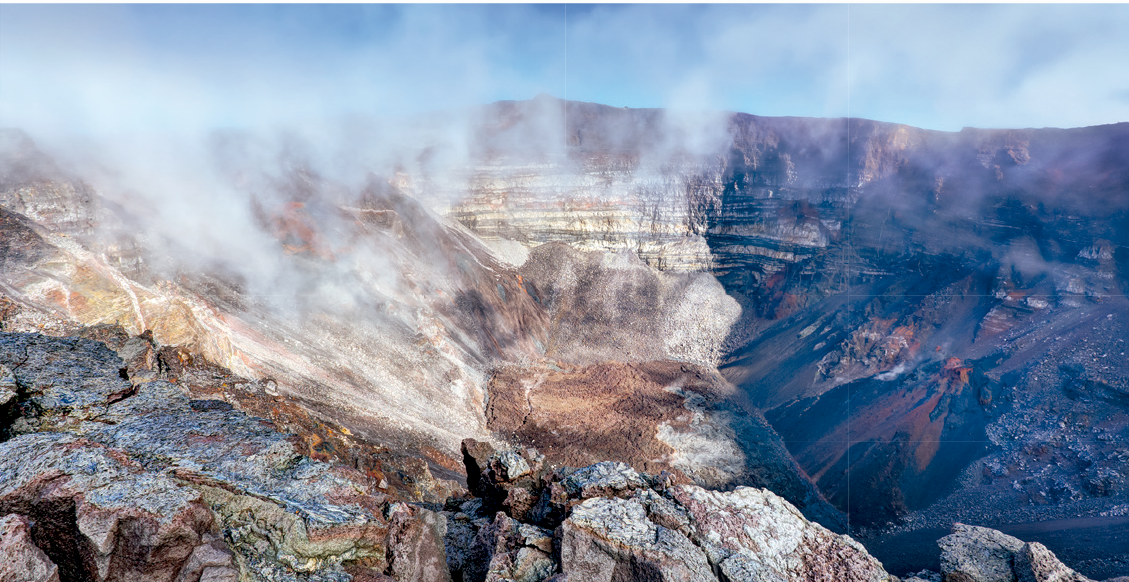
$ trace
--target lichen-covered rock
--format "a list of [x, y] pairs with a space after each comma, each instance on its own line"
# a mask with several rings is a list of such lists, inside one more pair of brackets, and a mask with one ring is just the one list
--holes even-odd
[[14, 375], [5, 365], [0, 364], [0, 408], [8, 405], [16, 399], [18, 390]]
[[448, 568], [444, 541], [447, 531], [445, 515], [422, 508], [401, 503], [395, 503], [388, 507], [389, 534], [387, 542], [389, 569], [393, 578], [400, 582], [449, 582], [451, 578]]
[[951, 534], [938, 540], [941, 551], [941, 569], [944, 582], [1014, 582], [1016, 578], [1013, 569], [1015, 555], [1023, 549], [1024, 544], [1021, 540], [992, 529], [955, 523]]
[[597, 497], [610, 497], [617, 496], [648, 486], [639, 473], [627, 465], [621, 462], [601, 462], [578, 470], [574, 472], [561, 482], [572, 496], [582, 499]]
[[63, 578], [97, 581], [127, 579], [174, 580], [196, 547], [202, 543], [202, 535], [211, 531], [214, 523], [212, 513], [203, 505], [199, 492], [178, 484], [165, 475], [148, 472], [121, 452], [60, 432], [19, 436], [0, 445], [0, 513], [17, 512], [41, 523], [40, 545], [59, 567]]
[[479, 545], [484, 548], [488, 561], [484, 581], [489, 582], [541, 582], [557, 571], [556, 562], [552, 559], [553, 543], [553, 532], [527, 524], [521, 523], [499, 511], [493, 522], [479, 531], [478, 540]]
[[869, 555], [863, 546], [848, 536], [836, 534], [819, 525], [806, 520], [799, 510], [782, 498], [766, 490], [742, 487], [730, 492], [711, 491], [693, 485], [682, 485], [670, 489], [671, 496], [688, 511], [693, 531], [694, 541], [704, 549], [711, 564], [717, 566], [731, 581], [766, 582], [864, 582], [885, 582], [891, 579], [878, 560]]
[[1036, 542], [1028, 542], [1014, 557], [1014, 570], [1018, 582], [1093, 582], [1092, 580], [1076, 572], [1062, 563], [1052, 552], [1040, 543]]
[[[387, 499], [366, 477], [350, 469], [308, 459], [298, 454], [292, 442], [269, 422], [250, 417], [222, 401], [193, 401], [177, 386], [161, 380], [133, 385], [118, 373], [123, 366], [119, 355], [99, 342], [23, 334], [0, 334], [0, 356], [29, 389], [29, 401], [37, 416], [22, 423], [23, 430], [59, 428], [109, 447], [137, 462], [145, 470], [172, 475], [218, 515], [221, 525], [245, 559], [252, 554], [299, 572], [339, 568], [343, 561], [365, 559], [383, 569], [388, 527], [380, 513]], [[134, 342], [141, 357], [150, 352], [148, 339], [127, 339], [122, 351]]]
[[596, 497], [588, 500], [574, 508], [559, 530], [561, 569], [572, 580], [607, 582], [614, 580], [662, 581], [691, 581], [716, 582], [705, 556], [685, 535], [650, 521], [642, 504], [635, 500]]
[[58, 568], [41, 549], [36, 546], [32, 540], [29, 521], [24, 515], [8, 514], [0, 518], [0, 582], [60, 582]]
[[55, 338], [27, 333], [0, 333], [0, 361], [9, 367], [16, 382], [25, 388], [29, 395], [27, 407], [34, 414], [22, 416], [13, 426], [12, 432], [17, 434], [38, 431], [65, 430], [82, 422], [98, 419], [111, 403], [131, 393], [133, 386], [120, 376], [121, 362], [117, 355], [99, 341], [75, 338]]
[[236, 582], [239, 578], [239, 573], [234, 554], [223, 541], [218, 539], [197, 546], [194, 550], [176, 578], [175, 582], [213, 581], [218, 582]]

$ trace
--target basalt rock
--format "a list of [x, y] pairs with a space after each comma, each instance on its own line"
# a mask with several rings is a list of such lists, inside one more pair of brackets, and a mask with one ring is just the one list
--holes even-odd
[[816, 582], [889, 582], [894, 580], [873, 557], [859, 543], [847, 536], [836, 534], [817, 524], [807, 521], [795, 507], [769, 491], [743, 487], [726, 493], [706, 490], [695, 486], [677, 486], [671, 490], [670, 496], [687, 510], [693, 532], [692, 538], [705, 552], [711, 563], [721, 571], [728, 580], [789, 582], [793, 581]]
[[953, 533], [937, 542], [941, 549], [941, 568], [944, 582], [1093, 582], [1090, 578], [1083, 576], [1065, 565], [1045, 546], [1037, 542], [1025, 542], [992, 529], [956, 523], [953, 527]]
[[1051, 552], [1044, 546], [1037, 542], [1028, 542], [1014, 558], [1014, 567], [1018, 582], [1092, 582], [1089, 578], [1085, 577], [1066, 566]]
[[358, 575], [394, 574], [399, 579], [434, 580], [433, 572], [447, 572], [441, 515], [395, 501], [379, 490], [371, 479], [353, 469], [313, 460], [299, 454], [292, 439], [269, 422], [248, 416], [222, 400], [191, 400], [182, 388], [165, 381], [132, 384], [120, 376], [121, 359], [98, 341], [3, 333], [0, 337], [0, 360], [10, 367], [18, 385], [27, 387], [26, 416], [18, 419], [19, 435], [4, 443], [0, 510], [28, 515], [42, 525], [36, 541], [60, 568], [62, 580], [117, 580], [135, 570], [148, 578], [184, 581], [242, 579], [269, 581], [293, 579], [294, 572], [312, 580], [348, 580], [347, 567]]
[[17, 514], [8, 514], [0, 518], [0, 582], [60, 582], [58, 566], [33, 542], [30, 529], [31, 525], [27, 517]]
[[[490, 492], [497, 506], [507, 508], [502, 500], [513, 499], [515, 489], [540, 497], [531, 511], [521, 514], [498, 513], [491, 527], [508, 524], [514, 517], [557, 530], [561, 575], [570, 579], [597, 580], [626, 578], [644, 580], [690, 579], [717, 580], [718, 572], [729, 580], [831, 581], [844, 580], [886, 582], [892, 579], [859, 543], [808, 521], [793, 505], [768, 491], [743, 487], [728, 493], [710, 491], [695, 486], [674, 484], [669, 475], [654, 476], [637, 472], [623, 463], [603, 462], [580, 469], [541, 467], [532, 480], [519, 460], [539, 457], [528, 448], [501, 452], [469, 440], [463, 443], [469, 473], [477, 473], [478, 490]], [[483, 519], [470, 516], [482, 507], [468, 502], [460, 505], [459, 527], [476, 528], [481, 538], [492, 539]], [[502, 465], [517, 466], [520, 477], [513, 483], [498, 477]], [[455, 545], [460, 556], [470, 556], [465, 533], [462, 541], [448, 540], [448, 549]], [[485, 563], [493, 554], [485, 551], [480, 538], [478, 556]]]
[[644, 507], [635, 500], [599, 497], [590, 499], [575, 507], [560, 529], [561, 569], [572, 580], [589, 580], [603, 582], [625, 579], [655, 582], [681, 580], [697, 582], [717, 581], [703, 553], [683, 534], [655, 524], [648, 519]]
[[502, 509], [509, 517], [548, 528], [556, 528], [575, 506], [587, 499], [595, 497], [627, 497], [637, 490], [649, 487], [664, 487], [671, 481], [668, 474], [653, 476], [639, 473], [622, 462], [603, 462], [581, 468], [545, 466], [543, 455], [531, 447], [496, 451], [490, 445], [467, 438], [462, 444], [471, 492], [481, 496], [483, 511]]
[[937, 541], [942, 550], [941, 559], [941, 570], [946, 582], [1011, 582], [1015, 581], [1014, 566], [1015, 555], [1023, 549], [1024, 543], [1016, 538], [988, 528], [958, 524], [953, 525], [953, 533]]
[[444, 541], [447, 532], [446, 517], [440, 513], [396, 502], [387, 508], [388, 529], [387, 558], [389, 563], [388, 572], [398, 582], [447, 582], [451, 581]]
[[540, 582], [556, 572], [558, 568], [553, 556], [553, 532], [532, 525], [521, 523], [499, 511], [492, 523], [480, 530], [478, 543], [486, 550], [486, 567], [485, 582]]
[[163, 474], [152, 473], [120, 451], [63, 433], [24, 434], [0, 445], [0, 513], [18, 513], [29, 516], [38, 523], [34, 542], [59, 566], [60, 579], [101, 581], [127, 579], [175, 580], [198, 545], [207, 543], [203, 536], [214, 531], [215, 520], [198, 491], [180, 484]]

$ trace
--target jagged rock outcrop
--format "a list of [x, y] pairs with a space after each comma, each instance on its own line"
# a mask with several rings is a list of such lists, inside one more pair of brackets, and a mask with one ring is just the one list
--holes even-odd
[[[400, 499], [354, 468], [316, 461], [299, 454], [292, 437], [279, 433], [272, 423], [246, 415], [224, 400], [190, 399], [182, 388], [165, 380], [132, 382], [124, 376], [125, 362], [104, 343], [82, 338], [55, 338], [32, 334], [0, 334], [0, 363], [10, 369], [20, 415], [0, 449], [0, 555], [23, 580], [168, 580], [177, 582], [254, 581], [428, 581], [663, 580], [825, 582], [844, 580], [891, 582], [895, 580], [858, 542], [808, 521], [796, 507], [767, 490], [742, 487], [726, 493], [674, 482], [670, 474], [649, 475], [618, 462], [604, 462], [577, 469], [551, 466], [535, 448], [501, 449], [469, 438], [461, 444], [470, 490], [480, 497], [452, 496], [441, 507]], [[942, 543], [945, 580], [982, 580], [952, 576], [1006, 573], [1023, 582], [1085, 581], [1038, 543], [1025, 544], [991, 530], [961, 526]], [[92, 332], [122, 339], [111, 329]]]
[[7, 514], [0, 518], [0, 582], [60, 582], [58, 566], [33, 542], [30, 530], [30, 523], [27, 517], [19, 514]]
[[[214, 521], [199, 492], [179, 484], [164, 475], [145, 471], [141, 465], [117, 450], [59, 432], [19, 436], [0, 445], [4, 457], [0, 464], [0, 513], [20, 513], [39, 522], [36, 542], [59, 567], [64, 580], [84, 579], [102, 581], [136, 578], [174, 581], [197, 546], [209, 543]], [[230, 555], [227, 565], [232, 581], [236, 575]]]
[[479, 530], [476, 544], [486, 552], [480, 554], [479, 566], [485, 568], [485, 582], [534, 582], [547, 579], [559, 569], [554, 558], [554, 536], [552, 531], [518, 521], [499, 511], [493, 522]]
[[1043, 545], [1037, 542], [1026, 543], [1016, 538], [991, 529], [956, 523], [953, 527], [952, 534], [941, 539], [938, 544], [941, 548], [941, 569], [944, 582], [1094, 582], [1064, 565]]
[[695, 486], [678, 486], [669, 493], [672, 498], [686, 508], [696, 541], [729, 580], [817, 581], [886, 582], [892, 579], [879, 562], [868, 554], [863, 546], [847, 536], [836, 534], [805, 519], [793, 505], [767, 490], [742, 487], [727, 493], [706, 490]]
[[425, 510], [398, 504], [369, 478], [353, 469], [312, 460], [299, 454], [291, 438], [277, 431], [271, 423], [250, 417], [221, 400], [190, 400], [183, 389], [163, 380], [133, 384], [118, 372], [126, 368], [119, 356], [100, 342], [77, 338], [55, 338], [29, 334], [0, 334], [0, 361], [10, 368], [20, 391], [22, 412], [10, 430], [18, 436], [0, 444], [3, 451], [0, 511], [21, 513], [47, 525], [37, 542], [60, 568], [63, 580], [116, 580], [133, 576], [182, 581], [235, 579], [286, 580], [296, 572], [331, 579], [348, 579], [346, 567], [358, 572], [393, 573], [404, 579], [432, 580], [432, 571], [447, 572], [442, 547], [444, 518], [435, 514], [429, 524]]
[[723, 580], [825, 581], [852, 580], [882, 582], [894, 580], [858, 542], [808, 521], [794, 505], [766, 490], [740, 487], [730, 492], [711, 491], [692, 485], [675, 485], [668, 474], [654, 476], [637, 472], [623, 463], [604, 462], [579, 469], [547, 467], [534, 450], [498, 451], [482, 443], [468, 439], [462, 445], [472, 491], [482, 496], [482, 507], [498, 507], [508, 514], [546, 528], [557, 528], [562, 579], [618, 580], [620, 575], [639, 580], [716, 580], [719, 572]]
[[941, 539], [938, 543], [942, 550], [941, 561], [941, 570], [947, 581], [962, 582], [1001, 582], [1014, 580], [1014, 557], [1024, 546], [1023, 542], [1015, 538], [991, 529], [955, 523], [952, 534]]
[[644, 507], [635, 500], [599, 497], [590, 499], [575, 507], [561, 527], [561, 568], [570, 580], [575, 579], [609, 582], [620, 579], [667, 581], [682, 580], [697, 582], [706, 582], [716, 580], [703, 553], [682, 533], [655, 524], [648, 519]]

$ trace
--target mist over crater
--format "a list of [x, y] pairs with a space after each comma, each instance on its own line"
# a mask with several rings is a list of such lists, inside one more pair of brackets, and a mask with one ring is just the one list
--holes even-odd
[[0, 447], [11, 453], [0, 466], [0, 549], [20, 557], [21, 577], [40, 580], [496, 580], [661, 579], [821, 581], [969, 580], [989, 570], [1015, 580], [1102, 579], [1129, 574], [1129, 326], [1129, 140], [1124, 29], [1129, 12], [1119, 6], [448, 6], [41, 7], [4, 5], [0, 7]]

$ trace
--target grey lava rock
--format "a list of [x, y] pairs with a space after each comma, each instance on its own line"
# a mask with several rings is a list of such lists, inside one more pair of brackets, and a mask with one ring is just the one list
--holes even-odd
[[639, 473], [627, 465], [621, 462], [601, 462], [578, 470], [567, 477], [562, 483], [568, 491], [570, 495], [582, 499], [617, 496], [638, 489], [645, 488], [647, 484]]
[[1013, 537], [992, 529], [956, 523], [952, 529], [953, 533], [938, 540], [941, 551], [941, 569], [945, 582], [1014, 582], [1016, 578], [1013, 569], [1015, 555], [1023, 549], [1024, 542]]
[[178, 484], [165, 475], [148, 472], [121, 452], [68, 434], [43, 433], [19, 436], [0, 445], [0, 514], [15, 512], [32, 518], [41, 524], [42, 535], [36, 540], [68, 579], [82, 579], [97, 582], [122, 579], [175, 580], [202, 538], [214, 525], [213, 513], [205, 506], [198, 491]]
[[1076, 572], [1059, 561], [1055, 555], [1043, 545], [1037, 542], [1029, 542], [1015, 555], [1014, 564], [1017, 582], [1093, 582], [1092, 580]]
[[18, 390], [14, 375], [6, 366], [0, 363], [0, 407], [7, 406], [16, 399]]
[[34, 544], [30, 530], [31, 526], [27, 517], [16, 514], [8, 514], [0, 518], [0, 582], [60, 582], [58, 568], [39, 547]]
[[1037, 541], [1027, 543], [992, 529], [956, 523], [953, 527], [953, 533], [937, 541], [942, 550], [941, 563], [944, 582], [1094, 582], [1065, 565], [1049, 550]]
[[67, 429], [82, 422], [98, 419], [111, 403], [130, 394], [134, 387], [119, 374], [123, 366], [116, 354], [99, 341], [75, 338], [56, 338], [27, 333], [0, 333], [0, 362], [10, 369], [15, 383], [23, 387], [29, 395], [28, 406], [35, 413], [18, 419], [12, 427], [13, 434]]
[[[123, 360], [98, 341], [0, 333], [0, 359], [27, 390], [24, 415], [14, 423], [16, 438], [2, 444], [0, 509], [39, 518], [46, 515], [57, 523], [57, 538], [73, 542], [44, 542], [43, 549], [58, 565], [65, 579], [107, 579], [119, 565], [115, 552], [129, 552], [145, 567], [144, 580], [226, 580], [240, 575], [244, 580], [350, 580], [342, 564], [361, 561], [366, 569], [382, 574], [389, 567], [387, 549], [404, 536], [391, 539], [383, 512], [389, 500], [367, 477], [347, 467], [337, 467], [299, 455], [290, 439], [271, 424], [224, 405], [194, 406], [182, 389], [163, 380], [133, 384], [122, 377]], [[172, 549], [142, 535], [139, 549], [116, 540], [124, 535], [118, 522], [144, 525], [146, 536], [158, 536], [184, 519], [176, 516], [186, 512], [198, 520]], [[57, 475], [50, 478], [50, 495], [63, 496], [44, 505], [36, 475]], [[418, 559], [413, 548], [394, 545], [401, 566]], [[77, 518], [65, 518], [67, 503], [79, 508]], [[438, 554], [443, 559], [441, 533]]]
[[480, 530], [478, 543], [486, 550], [487, 561], [484, 582], [541, 582], [557, 571], [557, 565], [552, 556], [553, 550], [553, 532], [527, 524], [521, 523], [499, 511], [492, 523]]
[[655, 524], [647, 518], [646, 510], [639, 501], [597, 497], [586, 501], [576, 507], [562, 525], [559, 533], [562, 572], [568, 575], [570, 580], [583, 580], [597, 582], [627, 579], [645, 581], [717, 581], [704, 554], [684, 534]]
[[892, 580], [879, 561], [869, 555], [863, 546], [848, 536], [833, 533], [822, 526], [807, 520], [797, 508], [782, 498], [764, 489], [740, 487], [730, 492], [711, 491], [693, 485], [679, 485], [670, 492], [672, 496], [689, 514], [695, 542], [704, 549], [711, 563], [719, 568], [730, 581], [813, 582], [886, 582]]
[[397, 582], [449, 582], [451, 579], [448, 567], [444, 541], [447, 531], [446, 519], [443, 514], [402, 503], [394, 503], [388, 509], [389, 530], [388, 541], [388, 557], [390, 573]]

